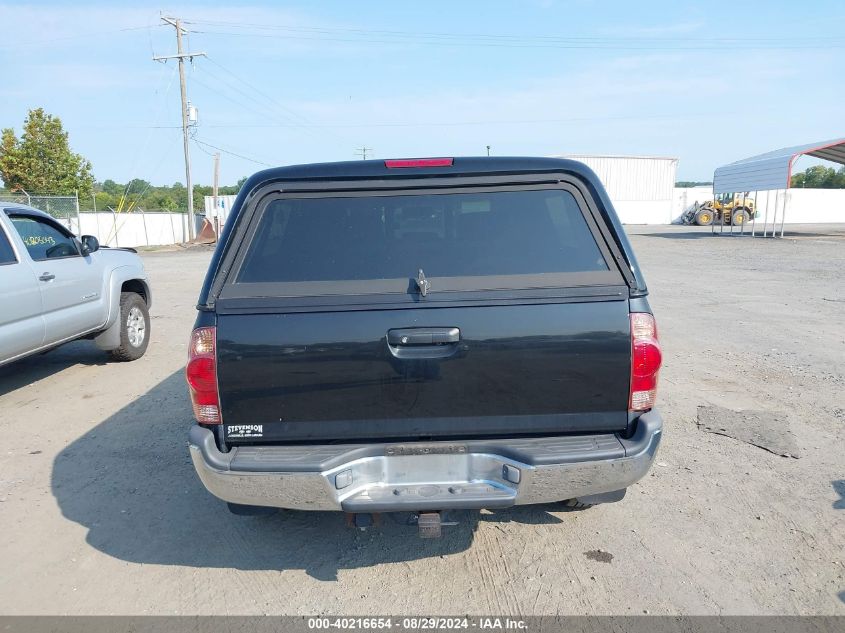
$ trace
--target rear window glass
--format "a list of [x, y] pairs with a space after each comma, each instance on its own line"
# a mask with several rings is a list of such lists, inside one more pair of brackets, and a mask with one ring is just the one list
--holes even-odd
[[237, 280], [242, 283], [343, 281], [416, 278], [419, 268], [430, 278], [608, 271], [608, 266], [572, 193], [559, 189], [469, 193], [352, 197], [289, 198], [271, 201], [261, 217], [254, 238], [245, 255]]

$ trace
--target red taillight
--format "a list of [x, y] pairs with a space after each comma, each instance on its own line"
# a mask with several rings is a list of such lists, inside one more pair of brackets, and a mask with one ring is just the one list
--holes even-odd
[[453, 158], [426, 158], [422, 159], [391, 159], [385, 160], [385, 166], [388, 168], [405, 168], [428, 167], [451, 166], [453, 165]]
[[199, 327], [192, 332], [189, 348], [189, 359], [186, 369], [186, 375], [196, 420], [203, 424], [218, 424], [222, 422], [219, 409], [219, 402], [216, 367], [216, 327]]
[[633, 411], [645, 411], [653, 408], [655, 403], [658, 374], [662, 361], [662, 357], [654, 316], [648, 313], [630, 313], [632, 354], [629, 409]]

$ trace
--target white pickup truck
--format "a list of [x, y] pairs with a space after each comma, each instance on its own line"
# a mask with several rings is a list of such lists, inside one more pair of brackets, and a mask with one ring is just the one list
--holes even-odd
[[101, 248], [95, 236], [83, 236], [79, 240], [61, 224], [44, 212], [19, 204], [0, 203], [0, 365], [82, 338], [93, 338], [98, 347], [109, 352], [116, 361], [138, 360], [145, 352], [149, 341], [151, 292], [140, 256], [130, 249]]

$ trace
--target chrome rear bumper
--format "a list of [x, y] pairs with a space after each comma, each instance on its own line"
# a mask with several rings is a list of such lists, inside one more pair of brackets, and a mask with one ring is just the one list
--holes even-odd
[[191, 428], [189, 442], [191, 457], [201, 481], [212, 494], [230, 503], [307, 510], [341, 510], [350, 512], [429, 511], [452, 509], [504, 508], [514, 505], [545, 503], [621, 491], [642, 478], [651, 466], [662, 435], [662, 420], [655, 410], [640, 416], [634, 436], [627, 440], [611, 434], [555, 437], [392, 444], [304, 446], [266, 446], [238, 447], [225, 454], [217, 450], [211, 430], [196, 425]]

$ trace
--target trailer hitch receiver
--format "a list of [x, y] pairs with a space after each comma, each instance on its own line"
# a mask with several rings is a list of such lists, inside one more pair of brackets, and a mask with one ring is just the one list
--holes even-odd
[[425, 512], [418, 515], [419, 536], [422, 538], [440, 538], [442, 534], [442, 525], [440, 512]]

